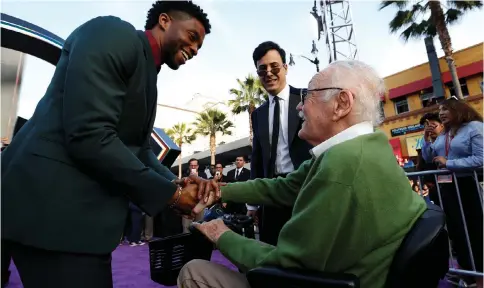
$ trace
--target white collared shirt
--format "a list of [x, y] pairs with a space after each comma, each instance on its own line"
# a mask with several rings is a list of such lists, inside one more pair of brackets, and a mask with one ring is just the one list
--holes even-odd
[[242, 171], [243, 167], [239, 168], [236, 168], [236, 169], [235, 173], [236, 171], [235, 176], [237, 179], [240, 175]]
[[350, 127], [328, 139], [310, 150], [311, 155], [316, 158], [318, 157], [330, 148], [336, 145], [363, 135], [370, 134], [374, 132], [374, 128], [371, 122], [361, 122]]
[[[277, 152], [275, 164], [275, 174], [286, 174], [294, 171], [294, 167], [289, 153], [288, 126], [289, 99], [290, 95], [290, 89], [288, 84], [286, 84], [285, 88], [276, 96], [279, 97], [280, 115], [279, 114], [280, 122], [279, 135], [278, 139]], [[272, 143], [272, 137], [274, 110], [275, 105], [274, 96], [270, 94], [269, 99], [269, 142]]]

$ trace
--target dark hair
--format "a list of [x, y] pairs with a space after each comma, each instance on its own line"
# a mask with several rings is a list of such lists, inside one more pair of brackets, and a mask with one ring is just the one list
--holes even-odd
[[[412, 190], [415, 192], [420, 192], [420, 188], [419, 184], [415, 183], [412, 185]], [[416, 186], [418, 189], [418, 191], [413, 190], [415, 189]]]
[[199, 164], [198, 159], [192, 158], [188, 161], [188, 165], [189, 164], [193, 161], [197, 161], [197, 166]]
[[149, 30], [154, 28], [157, 25], [160, 14], [164, 13], [168, 14], [175, 19], [182, 20], [186, 20], [181, 13], [172, 13], [175, 12], [183, 12], [195, 18], [201, 22], [204, 27], [206, 35], [210, 33], [211, 27], [206, 13], [204, 13], [202, 8], [191, 1], [156, 1], [148, 12], [145, 26], [145, 30]]
[[478, 121], [483, 122], [482, 116], [474, 109], [463, 100], [457, 100], [454, 98], [450, 98], [441, 102], [440, 105], [448, 109], [454, 117], [455, 121], [455, 124], [459, 125], [473, 121]]
[[419, 125], [424, 125], [427, 120], [432, 121], [436, 121], [440, 123], [442, 123], [440, 119], [439, 114], [436, 112], [432, 112], [434, 113], [427, 113], [422, 116], [419, 123], [421, 124]]
[[215, 163], [215, 168], [217, 164], [218, 166], [220, 164], [223, 168], [224, 164], [223, 166], [222, 162], [218, 161]]
[[235, 158], [237, 158], [241, 157], [241, 159], [242, 157], [245, 162], [247, 161], [245, 156], [244, 155], [240, 155]]
[[267, 41], [258, 45], [255, 49], [253, 53], [253, 58], [254, 64], [257, 68], [257, 61], [259, 61], [263, 56], [267, 54], [267, 52], [271, 50], [275, 50], [280, 54], [283, 64], [286, 64], [286, 52], [276, 43], [271, 41]]

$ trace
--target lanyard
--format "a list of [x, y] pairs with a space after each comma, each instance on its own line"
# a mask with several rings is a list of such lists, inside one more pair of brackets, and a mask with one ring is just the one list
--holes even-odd
[[448, 153], [449, 153], [451, 141], [453, 140], [454, 136], [450, 136], [450, 132], [449, 131], [446, 135], [445, 144], [445, 154], [446, 158], [448, 157]]

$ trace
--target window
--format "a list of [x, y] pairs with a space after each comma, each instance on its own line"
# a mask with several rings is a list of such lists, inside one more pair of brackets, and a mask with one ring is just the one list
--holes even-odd
[[445, 95], [439, 96], [434, 95], [433, 91], [433, 87], [429, 87], [429, 88], [420, 91], [420, 98], [422, 103], [422, 107], [428, 107], [436, 104], [441, 102], [441, 101], [445, 99]]
[[396, 114], [399, 114], [404, 113], [409, 111], [409, 107], [408, 105], [407, 98], [401, 98], [403, 99], [398, 99], [394, 101]]
[[[465, 97], [469, 96], [469, 93], [466, 81], [466, 79], [462, 78], [463, 79], [459, 79], [463, 96]], [[453, 83], [451, 82], [447, 84], [448, 90], [449, 88], [450, 96], [456, 96], [456, 94], [453, 87]]]
[[384, 108], [384, 103], [380, 101], [379, 106], [379, 112], [382, 119], [386, 118], [385, 117]]

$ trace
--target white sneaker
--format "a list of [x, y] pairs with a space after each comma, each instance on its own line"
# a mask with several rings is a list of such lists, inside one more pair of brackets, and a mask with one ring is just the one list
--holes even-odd
[[145, 242], [140, 241], [136, 244], [140, 246], [145, 245]]
[[130, 245], [130, 247], [134, 247], [139, 245], [138, 244], [133, 242], [131, 242]]

